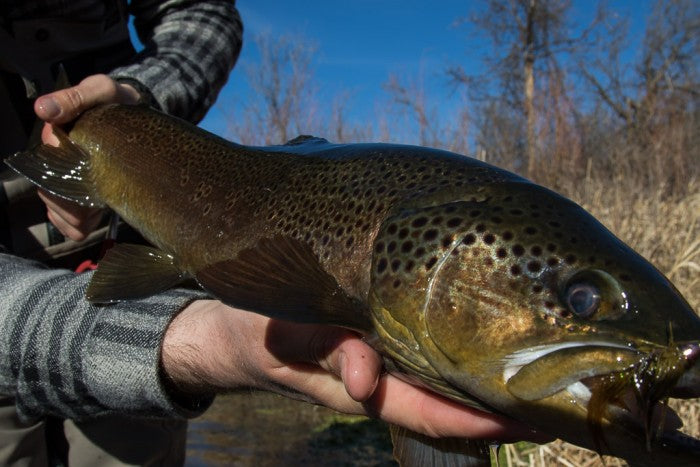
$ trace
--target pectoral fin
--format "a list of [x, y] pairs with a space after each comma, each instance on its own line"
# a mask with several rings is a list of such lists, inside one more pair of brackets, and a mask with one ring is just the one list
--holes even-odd
[[91, 280], [86, 293], [86, 298], [92, 303], [109, 303], [146, 297], [164, 291], [182, 281], [185, 275], [175, 266], [173, 257], [155, 248], [141, 245], [119, 244], [108, 250]]
[[419, 434], [395, 425], [391, 425], [391, 434], [394, 447], [394, 456], [401, 467], [487, 467], [491, 466], [489, 447], [485, 441], [459, 438], [433, 438]]
[[332, 276], [323, 269], [313, 251], [307, 244], [286, 236], [277, 236], [262, 239], [253, 247], [240, 252], [235, 259], [215, 263], [197, 272], [194, 276], [203, 288], [227, 304], [276, 318], [299, 322], [336, 325], [367, 332], [371, 329], [367, 305], [360, 300], [347, 294]]

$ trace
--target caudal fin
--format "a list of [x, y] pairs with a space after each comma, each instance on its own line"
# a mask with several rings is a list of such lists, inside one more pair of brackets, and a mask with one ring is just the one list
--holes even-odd
[[29, 150], [16, 153], [5, 160], [6, 164], [14, 170], [24, 176], [43, 189], [55, 195], [75, 202], [84, 206], [99, 207], [103, 205], [96, 197], [93, 184], [89, 177], [89, 155], [80, 147], [69, 139], [65, 133], [58, 128], [54, 127], [54, 132], [60, 143], [58, 147], [42, 144]]

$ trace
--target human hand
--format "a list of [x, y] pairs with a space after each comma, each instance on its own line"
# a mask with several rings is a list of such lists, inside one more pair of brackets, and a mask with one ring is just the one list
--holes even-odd
[[459, 437], [496, 439], [507, 441], [526, 439], [539, 442], [551, 441], [550, 437], [537, 433], [519, 422], [466, 407], [404, 382], [391, 375], [382, 374], [382, 358], [353, 332], [336, 327], [293, 323], [266, 318], [260, 315], [230, 308], [217, 301], [195, 301], [178, 315], [167, 330], [162, 349], [162, 363], [165, 372], [181, 392], [192, 395], [219, 393], [242, 388], [257, 388], [324, 405], [344, 413], [369, 415], [432, 437]]
[[[115, 103], [134, 104], [138, 102], [140, 95], [132, 86], [116, 82], [106, 75], [93, 75], [86, 78], [77, 85], [72, 87], [41, 96], [36, 101], [34, 106], [35, 112], [39, 118], [46, 122], [42, 130], [42, 140], [45, 144], [58, 145], [58, 141], [53, 133], [52, 126], [69, 123], [86, 110], [100, 104]], [[91, 231], [95, 229], [101, 220], [103, 211], [95, 208], [88, 208], [40, 190], [39, 195], [46, 205], [48, 218], [65, 236], [77, 241], [84, 239]]]

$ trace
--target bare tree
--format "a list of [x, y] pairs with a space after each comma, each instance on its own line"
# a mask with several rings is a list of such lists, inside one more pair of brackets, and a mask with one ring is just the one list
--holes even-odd
[[[525, 172], [530, 176], [534, 173], [537, 160], [537, 129], [538, 115], [536, 105], [536, 96], [538, 91], [549, 87], [547, 83], [549, 79], [562, 79], [559, 56], [571, 53], [584, 42], [592, 25], [576, 36], [572, 34], [568, 22], [570, 2], [557, 0], [486, 0], [484, 10], [472, 15], [469, 20], [479, 32], [480, 37], [488, 39], [494, 50], [482, 58], [487, 68], [484, 73], [476, 75], [468, 73], [462, 66], [456, 65], [448, 68], [447, 73], [454, 83], [467, 85], [471, 90], [472, 99], [485, 105], [481, 109], [508, 108], [514, 110], [510, 115], [516, 120], [512, 126], [518, 127], [521, 114], [524, 118], [524, 150], [527, 162]], [[495, 99], [502, 103], [494, 106]]]
[[649, 16], [646, 31], [639, 47], [642, 51], [642, 56], [636, 66], [624, 66], [619, 55], [625, 46], [626, 26], [618, 21], [608, 23], [607, 38], [599, 38], [601, 48], [608, 51], [605, 55], [597, 57], [592, 63], [587, 61], [581, 64], [582, 73], [605, 104], [632, 129], [647, 129], [655, 114], [667, 100], [679, 96], [689, 103], [697, 104], [700, 93], [699, 87], [700, 53], [700, 8], [698, 3], [692, 0], [657, 0]]
[[[425, 89], [422, 72], [416, 77], [406, 76], [400, 77], [393, 73], [383, 85], [384, 89], [388, 94], [391, 111], [401, 117], [398, 124], [399, 128], [394, 128], [394, 139], [397, 137], [405, 142], [413, 142], [420, 145], [447, 149], [455, 152], [466, 153], [470, 151], [469, 144], [469, 137], [472, 122], [464, 93], [452, 94], [457, 100], [457, 108], [460, 101], [464, 102], [460, 111], [456, 111], [440, 106], [435, 99], [428, 95]], [[412, 132], [410, 136], [403, 135], [407, 129]], [[417, 134], [417, 139], [413, 136]]]
[[433, 109], [429, 108], [423, 85], [421, 79], [415, 80], [408, 79], [407, 82], [403, 82], [396, 74], [392, 74], [383, 86], [388, 93], [393, 104], [398, 107], [399, 113], [405, 113], [416, 122], [418, 129], [418, 144], [425, 146], [431, 146], [436, 147], [439, 143], [437, 118]]
[[314, 45], [299, 36], [284, 36], [274, 37], [267, 34], [255, 37], [254, 42], [259, 54], [259, 60], [248, 65], [245, 70], [249, 85], [255, 91], [254, 98], [249, 102], [245, 103], [243, 115], [231, 122], [232, 130], [236, 139], [247, 144], [281, 144], [303, 133], [313, 133], [319, 120], [316, 116], [315, 91], [313, 84], [312, 58], [316, 49]]
[[[646, 31], [642, 36], [629, 36], [624, 20], [615, 21], [608, 14], [607, 28], [598, 39], [600, 54], [580, 60], [580, 69], [597, 101], [615, 117], [621, 132], [621, 144], [626, 150], [626, 158], [645, 179], [644, 183], [654, 185], [665, 184], [670, 191], [685, 186], [685, 182], [700, 174], [700, 156], [697, 138], [700, 121], [700, 16], [700, 4], [692, 0], [657, 0], [648, 16]], [[626, 48], [638, 49], [642, 52], [636, 59], [625, 59], [623, 53]]]

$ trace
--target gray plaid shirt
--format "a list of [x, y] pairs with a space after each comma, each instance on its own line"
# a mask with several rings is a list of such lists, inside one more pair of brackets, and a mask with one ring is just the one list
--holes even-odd
[[20, 419], [27, 421], [36, 420], [50, 414], [75, 419], [113, 413], [148, 415], [160, 417], [190, 417], [202, 414], [212, 400], [175, 401], [165, 390], [160, 376], [160, 349], [165, 330], [178, 311], [203, 294], [184, 290], [172, 290], [147, 299], [104, 306], [94, 306], [83, 298], [92, 273], [77, 275], [67, 270], [48, 270], [38, 263], [2, 253], [0, 248], [0, 386], [0, 394], [14, 396]]
[[[19, 415], [24, 420], [33, 420], [49, 414], [70, 418], [79, 418], [116, 412], [160, 416], [193, 416], [204, 410], [210, 401], [189, 401], [183, 405], [174, 401], [164, 389], [160, 377], [160, 346], [169, 322], [189, 302], [204, 295], [190, 291], [170, 291], [148, 299], [102, 307], [92, 306], [83, 297], [91, 274], [76, 275], [66, 270], [49, 270], [38, 263], [5, 253], [0, 244], [0, 394], [15, 397]], [[133, 0], [127, 5], [126, 0], [105, 1], [93, 0], [0, 1], [0, 14], [6, 28], [11, 29], [12, 22], [27, 19], [59, 17], [88, 21], [108, 17], [106, 8], [119, 9], [120, 14], [130, 13], [144, 48], [131, 62], [112, 71], [111, 76], [118, 79], [127, 79], [149, 92], [162, 110], [194, 122], [198, 121], [213, 103], [236, 60], [241, 46], [242, 25], [233, 1]], [[0, 222], [0, 230], [9, 227]]]

